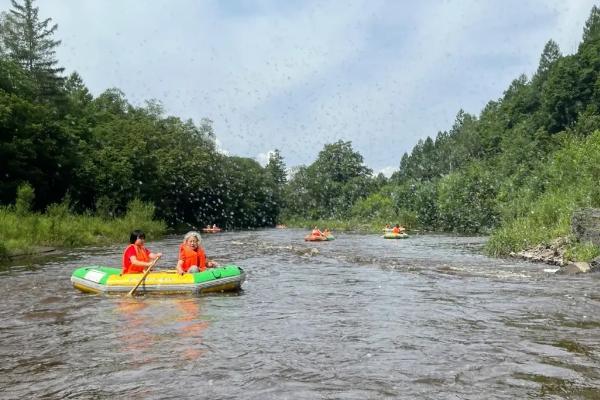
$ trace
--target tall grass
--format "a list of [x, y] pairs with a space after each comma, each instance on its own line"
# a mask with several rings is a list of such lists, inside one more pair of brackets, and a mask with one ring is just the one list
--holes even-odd
[[121, 218], [111, 219], [88, 215], [77, 215], [70, 212], [67, 204], [63, 203], [49, 206], [46, 213], [26, 213], [18, 212], [12, 207], [0, 207], [0, 257], [16, 253], [31, 254], [36, 252], [36, 248], [40, 246], [61, 247], [76, 247], [90, 245], [103, 245], [121, 242], [127, 244], [131, 230], [142, 229], [149, 238], [163, 235], [166, 231], [166, 223], [153, 219], [154, 211], [154, 206], [134, 199], [129, 205], [126, 215]]
[[[585, 139], [571, 139], [538, 172], [548, 183], [545, 191], [526, 204], [518, 197], [502, 206], [507, 209], [519, 209], [520, 211], [507, 218], [501, 227], [495, 230], [487, 244], [488, 253], [495, 256], [504, 256], [539, 244], [548, 243], [557, 237], [570, 237], [571, 221], [574, 210], [580, 207], [598, 207], [600, 203], [599, 194], [597, 189], [600, 179], [600, 130], [596, 132]], [[571, 240], [566, 255], [566, 259], [589, 260], [600, 253], [600, 249], [596, 246]]]

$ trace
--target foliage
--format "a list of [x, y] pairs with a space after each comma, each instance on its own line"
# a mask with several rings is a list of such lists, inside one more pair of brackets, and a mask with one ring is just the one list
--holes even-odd
[[530, 192], [526, 194], [522, 191], [512, 201], [508, 201], [506, 208], [518, 211], [505, 218], [505, 224], [494, 232], [488, 243], [489, 253], [496, 255], [505, 255], [542, 242], [547, 242], [554, 238], [569, 235], [572, 212], [579, 207], [599, 206], [600, 198], [598, 187], [598, 177], [600, 177], [600, 130], [585, 138], [565, 137], [562, 149], [558, 150], [545, 164], [540, 165], [538, 170], [532, 176], [547, 182], [542, 193]]
[[15, 204], [15, 211], [17, 215], [22, 216], [26, 215], [31, 212], [32, 208], [33, 201], [35, 197], [34, 188], [28, 183], [24, 183], [19, 186], [17, 190], [17, 194]]
[[34, 0], [23, 0], [22, 4], [15, 0], [11, 0], [12, 8], [6, 16], [2, 24], [1, 39], [5, 51], [10, 59], [18, 63], [24, 70], [28, 72], [38, 85], [39, 92], [41, 96], [56, 94], [62, 79], [59, 75], [65, 68], [55, 67], [58, 62], [55, 58], [55, 48], [62, 42], [51, 38], [59, 26], [55, 24], [51, 25], [51, 17], [40, 21], [38, 8], [33, 6]]
[[7, 256], [14, 253], [33, 253], [37, 250], [32, 244], [57, 247], [67, 247], [111, 244], [116, 242], [127, 243], [129, 233], [135, 229], [142, 229], [150, 240], [164, 234], [166, 230], [165, 223], [151, 219], [153, 206], [145, 203], [135, 202], [130, 205], [130, 211], [124, 218], [116, 219], [107, 219], [85, 215], [76, 215], [69, 211], [68, 200], [59, 204], [49, 205], [47, 213], [43, 214], [36, 213], [18, 214], [9, 207], [0, 207], [0, 257]]
[[288, 218], [292, 217], [309, 218], [339, 218], [348, 216], [354, 203], [368, 196], [372, 191], [375, 181], [372, 177], [372, 170], [363, 165], [363, 159], [361, 155], [353, 150], [351, 142], [340, 141], [330, 144], [326, 144], [314, 163], [307, 167], [301, 167], [296, 170], [286, 189], [286, 208], [284, 215]]

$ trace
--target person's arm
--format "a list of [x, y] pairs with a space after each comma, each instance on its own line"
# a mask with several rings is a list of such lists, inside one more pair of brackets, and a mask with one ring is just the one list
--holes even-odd
[[162, 257], [162, 253], [158, 252], [160, 253], [154, 253], [150, 252], [149, 254], [149, 258], [152, 259], [154, 259], [158, 257]]
[[148, 268], [151, 264], [151, 262], [147, 262], [140, 260], [139, 261], [135, 255], [133, 255], [130, 257], [131, 265], [138, 266], [140, 266], [144, 268], [144, 269]]
[[207, 269], [208, 268], [213, 268], [218, 266], [218, 263], [215, 261], [207, 259], [206, 262]]
[[179, 259], [176, 266], [177, 273], [183, 275], [185, 273], [182, 268], [184, 262], [183, 259]]

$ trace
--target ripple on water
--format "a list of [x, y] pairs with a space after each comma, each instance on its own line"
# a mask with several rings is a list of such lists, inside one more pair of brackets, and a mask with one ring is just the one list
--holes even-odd
[[[202, 238], [208, 254], [223, 263], [234, 262], [247, 270], [247, 280], [241, 293], [234, 296], [124, 298], [86, 295], [73, 290], [68, 278], [73, 269], [83, 264], [119, 265], [121, 246], [78, 250], [45, 263], [4, 267], [0, 287], [4, 295], [0, 316], [0, 386], [7, 398], [41, 397], [54, 398], [246, 398], [250, 399], [379, 398], [546, 398], [565, 397], [589, 399], [598, 397], [600, 347], [597, 340], [599, 335], [597, 281], [592, 277], [558, 277], [543, 271], [545, 266], [510, 260], [489, 259], [480, 253], [485, 239], [435, 235], [417, 235], [402, 241], [385, 241], [377, 235], [336, 234], [336, 240], [316, 245], [303, 242], [304, 231], [288, 229], [206, 235]], [[149, 243], [151, 249], [165, 253], [164, 266], [174, 264], [180, 236]]]

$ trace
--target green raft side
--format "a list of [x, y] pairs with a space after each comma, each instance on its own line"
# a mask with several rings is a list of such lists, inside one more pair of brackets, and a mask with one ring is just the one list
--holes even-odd
[[327, 235], [327, 241], [331, 241], [336, 239], [335, 238], [333, 235], [329, 235], [328, 237]]
[[87, 266], [76, 269], [73, 273], [72, 276], [82, 279], [85, 279], [87, 273], [91, 270], [97, 271], [104, 274], [102, 277], [97, 283], [104, 285], [110, 276], [115, 275], [119, 275], [123, 271], [119, 268], [108, 267], [102, 266], [97, 266], [91, 265], [93, 266]]
[[[210, 281], [217, 279], [232, 277], [242, 275], [242, 269], [235, 265], [231, 264], [215, 268], [210, 268], [205, 271], [192, 274], [194, 277], [194, 283], [200, 283]], [[92, 270], [104, 274], [97, 283], [105, 285], [109, 277], [113, 275], [117, 275], [121, 274], [121, 269], [117, 268], [101, 266], [94, 266], [92, 265], [79, 268], [74, 271], [72, 275], [75, 277], [82, 279], [86, 279], [88, 272]]]
[[210, 268], [202, 272], [194, 273], [194, 283], [200, 283], [210, 281], [216, 279], [232, 277], [241, 275], [242, 271], [238, 266], [232, 264], [226, 265], [215, 268]]

